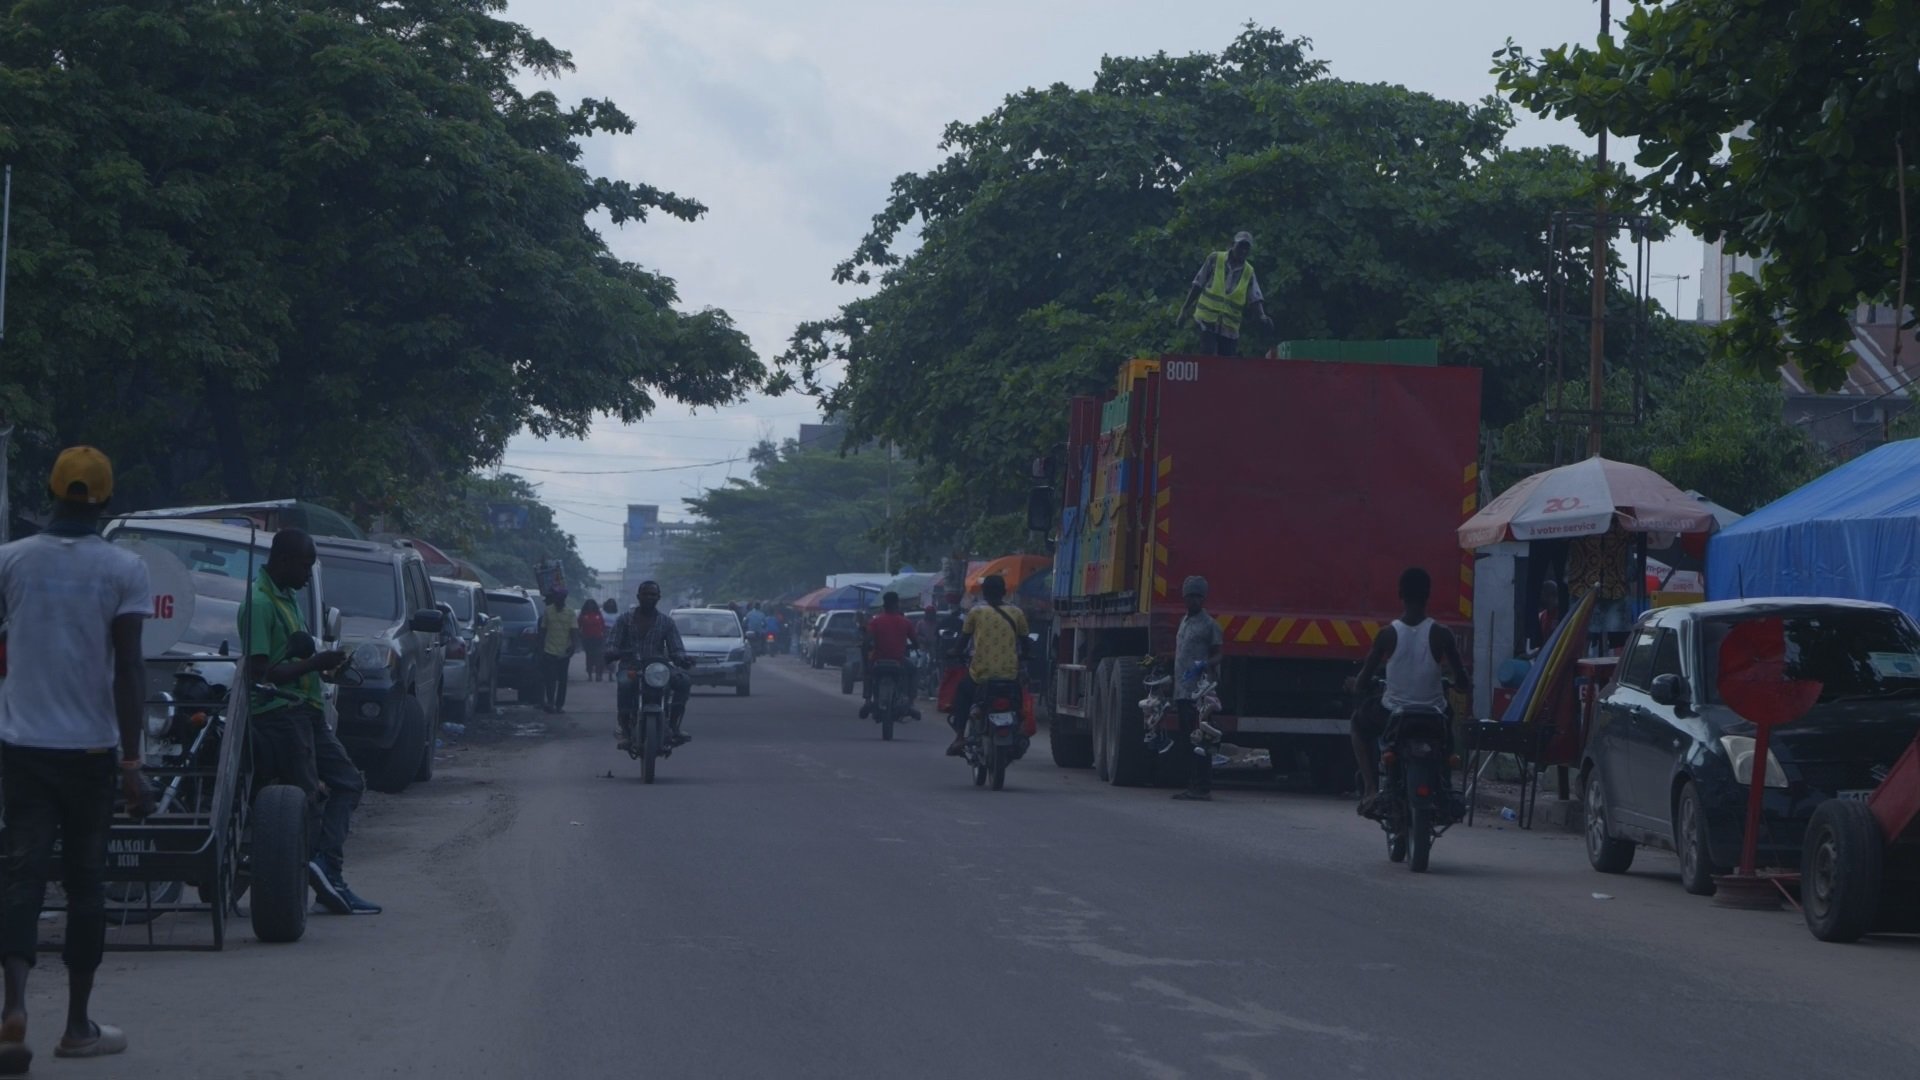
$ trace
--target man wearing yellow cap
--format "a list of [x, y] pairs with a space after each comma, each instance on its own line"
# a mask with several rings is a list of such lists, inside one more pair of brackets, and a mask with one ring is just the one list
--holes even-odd
[[48, 483], [55, 510], [44, 532], [0, 547], [0, 612], [5, 616], [9, 670], [0, 692], [0, 798], [4, 798], [4, 830], [0, 830], [0, 969], [4, 969], [4, 1007], [0, 1009], [0, 1076], [25, 1075], [33, 1056], [26, 1044], [26, 985], [35, 960], [39, 921], [57, 838], [60, 842], [68, 918], [63, 957], [70, 979], [69, 1012], [56, 1057], [96, 1057], [123, 1052], [127, 1044], [123, 1031], [91, 1020], [88, 1004], [106, 933], [104, 876], [116, 778], [133, 815], [150, 810], [142, 770], [142, 712], [146, 693], [141, 643], [143, 621], [154, 603], [145, 566], [138, 557], [99, 538], [97, 526], [114, 488], [111, 464], [102, 452], [82, 445], [59, 455]]

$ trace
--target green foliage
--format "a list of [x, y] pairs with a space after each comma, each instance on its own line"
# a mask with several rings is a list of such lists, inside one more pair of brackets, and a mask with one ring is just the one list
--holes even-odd
[[[556, 560], [562, 564], [566, 579], [578, 594], [597, 585], [597, 578], [581, 559], [573, 536], [559, 529], [552, 510], [540, 502], [537, 488], [518, 475], [506, 474], [498, 476], [467, 475], [450, 484], [423, 485], [394, 500], [385, 513], [393, 531], [429, 541], [449, 553], [470, 560], [510, 585], [535, 585], [534, 565]], [[496, 504], [517, 504], [528, 508], [526, 529], [496, 530], [489, 521], [487, 508]]]
[[0, 158], [16, 165], [9, 336], [0, 350], [0, 409], [21, 427], [18, 463], [27, 495], [58, 446], [83, 441], [103, 446], [120, 464], [122, 505], [295, 494], [360, 506], [497, 459], [515, 432], [577, 437], [601, 412], [635, 421], [664, 397], [700, 405], [732, 401], [765, 373], [724, 312], [677, 313], [673, 281], [613, 256], [589, 222], [640, 223], [655, 211], [690, 220], [704, 212], [698, 203], [649, 186], [592, 175], [579, 163], [584, 139], [631, 132], [633, 121], [607, 100], [565, 105], [552, 93], [520, 86], [570, 70], [568, 54], [499, 16], [503, 0], [140, 0], [13, 0], [0, 19]]
[[[887, 555], [890, 490], [895, 511], [915, 498], [913, 468], [878, 450], [850, 453], [801, 446], [795, 439], [778, 446], [765, 441], [750, 454], [755, 464], [751, 478], [735, 478], [685, 502], [703, 524], [667, 572], [674, 580], [697, 584], [709, 598], [768, 598], [819, 586], [830, 573], [880, 569]], [[893, 546], [893, 568], [916, 561], [915, 552], [896, 541]]]
[[[946, 160], [928, 173], [901, 175], [870, 233], [835, 274], [842, 283], [879, 283], [880, 289], [797, 331], [780, 363], [848, 421], [856, 437], [890, 439], [925, 464], [941, 528], [969, 530], [1023, 509], [1029, 461], [1064, 441], [1067, 397], [1109, 387], [1120, 362], [1134, 355], [1194, 349], [1193, 328], [1172, 321], [1202, 260], [1243, 227], [1255, 234], [1254, 262], [1276, 325], [1271, 333], [1249, 319], [1241, 351], [1256, 355], [1283, 338], [1438, 337], [1445, 362], [1485, 367], [1488, 420], [1505, 424], [1539, 398], [1546, 226], [1553, 211], [1574, 207], [1592, 165], [1569, 149], [1506, 149], [1511, 114], [1497, 99], [1464, 105], [1393, 87], [1332, 80], [1301, 39], [1251, 27], [1221, 54], [1105, 59], [1090, 86], [1024, 90], [982, 120], [946, 129]], [[821, 373], [843, 361], [846, 375], [832, 390], [820, 386]]]
[[1767, 258], [1757, 278], [1735, 276], [1733, 317], [1720, 330], [1723, 349], [1746, 367], [1767, 372], [1792, 358], [1818, 390], [1837, 389], [1850, 363], [1851, 313], [1862, 297], [1889, 302], [1899, 291], [1901, 252], [1920, 232], [1901, 233], [1899, 148], [1904, 148], [1909, 231], [1920, 226], [1920, 23], [1911, 0], [1805, 0], [1787, 5], [1746, 0], [1672, 0], [1635, 5], [1622, 22], [1624, 37], [1548, 50], [1534, 59], [1512, 44], [1495, 58], [1502, 88], [1517, 103], [1545, 116], [1574, 119], [1591, 135], [1602, 129], [1639, 139], [1644, 178], [1622, 185], [1625, 194], [1712, 240], [1723, 239], [1727, 253]]

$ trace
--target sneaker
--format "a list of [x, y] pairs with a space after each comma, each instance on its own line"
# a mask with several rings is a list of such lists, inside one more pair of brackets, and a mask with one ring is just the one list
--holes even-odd
[[339, 915], [352, 914], [352, 909], [344, 885], [334, 882], [327, 872], [319, 859], [315, 858], [308, 863], [308, 877], [318, 903], [328, 912]]
[[381, 906], [358, 896], [342, 882], [338, 884], [338, 888], [348, 905], [350, 914], [357, 915], [379, 915], [383, 910]]
[[945, 752], [946, 756], [955, 757], [962, 756], [965, 748], [965, 736], [956, 736], [956, 737]]

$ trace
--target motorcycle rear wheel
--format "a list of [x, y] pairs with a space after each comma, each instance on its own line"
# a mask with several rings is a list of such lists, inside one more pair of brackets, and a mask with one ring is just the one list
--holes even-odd
[[1414, 874], [1427, 872], [1432, 842], [1434, 838], [1430, 809], [1416, 803], [1410, 809], [1409, 838], [1410, 844], [1408, 867]]
[[990, 773], [991, 789], [996, 792], [1004, 789], [1008, 758], [996, 744], [989, 744], [988, 757], [988, 768]]

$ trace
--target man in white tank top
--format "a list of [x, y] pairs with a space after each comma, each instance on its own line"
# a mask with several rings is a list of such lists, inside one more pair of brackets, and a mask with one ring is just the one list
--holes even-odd
[[[1443, 680], [1443, 669], [1451, 672], [1458, 687], [1465, 688], [1469, 682], [1453, 633], [1427, 616], [1427, 606], [1431, 592], [1431, 578], [1425, 570], [1415, 567], [1402, 572], [1398, 592], [1403, 604], [1403, 616], [1379, 632], [1358, 676], [1349, 682], [1349, 690], [1361, 694], [1361, 704], [1353, 717], [1352, 740], [1363, 786], [1359, 812], [1367, 815], [1377, 798], [1379, 742], [1388, 718], [1397, 711], [1423, 711], [1444, 714], [1451, 712]], [[1372, 707], [1371, 683], [1384, 671], [1385, 687], [1378, 707]]]

